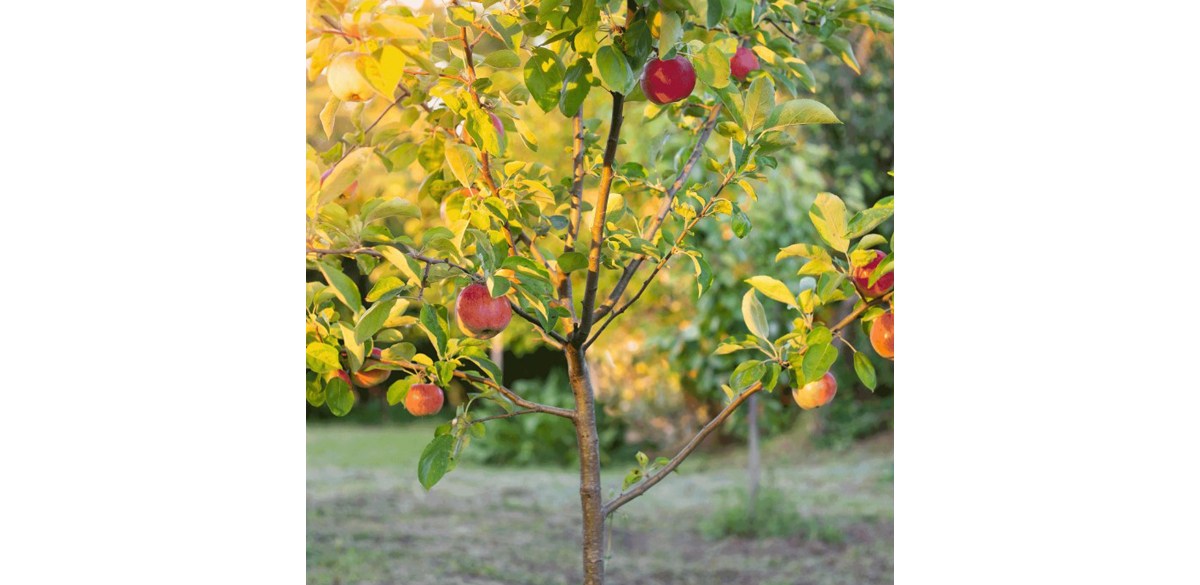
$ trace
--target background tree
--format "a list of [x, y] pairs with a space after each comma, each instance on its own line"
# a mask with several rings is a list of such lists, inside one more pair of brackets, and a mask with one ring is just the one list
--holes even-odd
[[[890, 198], [852, 214], [837, 196], [821, 194], [809, 214], [826, 248], [805, 243], [787, 247], [779, 258], [804, 257], [801, 274], [813, 277], [796, 290], [765, 274], [748, 280], [757, 291], [797, 312], [790, 333], [772, 338], [756, 292], [743, 296], [742, 315], [753, 336], [728, 340], [717, 353], [756, 349], [768, 358], [742, 361], [724, 387], [729, 403], [673, 457], [640, 457], [616, 498], [602, 501], [597, 417], [587, 351], [602, 333], [637, 302], [672, 258], [689, 258], [699, 295], [711, 286], [713, 271], [692, 234], [701, 223], [726, 222], [739, 239], [752, 229], [745, 207], [757, 198], [754, 184], [795, 146], [794, 127], [839, 122], [824, 104], [795, 96], [814, 87], [812, 71], [797, 54], [801, 36], [819, 41], [852, 67], [859, 67], [845, 32], [856, 23], [891, 30], [891, 3], [813, 2], [768, 4], [734, 0], [597, 3], [593, 1], [453, 3], [437, 14], [415, 14], [408, 7], [370, 0], [346, 3], [325, 0], [309, 2], [309, 82], [324, 80], [331, 94], [318, 116], [329, 148], [308, 147], [307, 242], [309, 269], [307, 327], [308, 402], [344, 416], [358, 401], [353, 385], [370, 385], [382, 370], [404, 376], [386, 389], [387, 400], [422, 415], [440, 411], [445, 389], [456, 380], [470, 388], [453, 421], [438, 428], [419, 461], [418, 478], [428, 489], [453, 468], [463, 448], [486, 435], [485, 421], [542, 414], [569, 420], [575, 429], [579, 462], [585, 584], [602, 584], [605, 518], [664, 479], [744, 402], [789, 375], [800, 390], [820, 383], [838, 356], [833, 339], [860, 317], [878, 317], [892, 294], [870, 294], [890, 277], [893, 256], [887, 254], [861, 283], [847, 276], [886, 240], [870, 232], [891, 215]], [[487, 342], [511, 322], [563, 354], [574, 403], [567, 408], [529, 400], [502, 383]], [[645, 101], [636, 120], [667, 119], [672, 132], [692, 139], [670, 160], [659, 150], [644, 163], [618, 158], [628, 105]], [[531, 161], [525, 153], [560, 145], [543, 120], [566, 118], [572, 124], [558, 165]], [[822, 305], [856, 298], [854, 309], [831, 327], [821, 323]], [[414, 337], [427, 338], [431, 351], [418, 352]], [[352, 126], [334, 140], [339, 117]], [[824, 387], [813, 404], [833, 398]], [[725, 148], [708, 148], [715, 132]]]

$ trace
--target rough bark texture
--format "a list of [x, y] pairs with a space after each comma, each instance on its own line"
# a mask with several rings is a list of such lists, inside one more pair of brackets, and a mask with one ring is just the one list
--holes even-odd
[[573, 343], [565, 348], [569, 378], [576, 406], [574, 423], [576, 430], [580, 460], [580, 492], [582, 511], [584, 585], [602, 585], [604, 574], [603, 558], [604, 542], [604, 517], [601, 491], [599, 449], [592, 384], [584, 352]]

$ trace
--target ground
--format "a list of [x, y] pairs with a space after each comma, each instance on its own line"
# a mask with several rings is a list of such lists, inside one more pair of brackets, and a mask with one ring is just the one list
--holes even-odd
[[[576, 585], [580, 580], [578, 473], [572, 470], [492, 468], [464, 462], [427, 494], [416, 480], [416, 463], [421, 449], [432, 436], [432, 426], [376, 426], [310, 425], [308, 429], [307, 563], [309, 584], [498, 585]], [[700, 525], [745, 482], [744, 450], [736, 448], [713, 454], [702, 450], [646, 495], [622, 507], [611, 530], [606, 583], [617, 585], [860, 585], [893, 582], [892, 450], [890, 437], [881, 437], [839, 453], [796, 447], [786, 436], [767, 442], [764, 451], [764, 483], [783, 489], [804, 518], [802, 534], [784, 538], [705, 538]], [[605, 493], [621, 485], [620, 469], [604, 476]]]

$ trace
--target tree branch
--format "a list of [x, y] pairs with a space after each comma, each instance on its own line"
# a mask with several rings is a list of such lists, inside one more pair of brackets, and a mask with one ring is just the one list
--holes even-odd
[[[459, 271], [468, 276], [475, 282], [486, 283], [486, 279], [465, 267], [445, 259], [435, 258], [424, 255], [403, 244], [387, 244], [398, 249], [406, 255], [427, 265], [444, 264]], [[537, 319], [524, 310], [515, 302], [511, 299], [506, 297], [512, 311], [526, 321], [532, 324], [535, 328], [552, 347], [560, 348], [567, 342], [566, 338], [552, 329], [545, 329]], [[360, 246], [334, 249], [326, 249], [316, 248], [309, 246], [306, 252], [321, 255], [341, 255], [364, 254], [379, 258], [386, 258], [383, 254], [373, 248]]]
[[676, 468], [696, 449], [703, 440], [717, 428], [744, 402], [752, 395], [762, 389], [762, 382], [757, 382], [740, 394], [697, 433], [663, 468], [648, 476], [634, 488], [622, 494], [602, 507], [604, 516], [610, 515], [622, 506], [641, 495], [646, 491], [661, 481]]
[[606, 219], [607, 204], [614, 176], [613, 166], [619, 141], [619, 135], [623, 121], [624, 95], [617, 92], [612, 92], [612, 117], [606, 146], [603, 158], [603, 166], [599, 193], [594, 211], [591, 239], [588, 260], [588, 271], [584, 296], [581, 308], [582, 316], [579, 326], [572, 338], [581, 344], [586, 340], [594, 322], [594, 310], [599, 278], [601, 249], [603, 245]]
[[[517, 405], [531, 411], [554, 415], [574, 420], [574, 411], [566, 409], [542, 404], [524, 399], [513, 391], [494, 381], [489, 378], [472, 374], [467, 372], [456, 370], [452, 376], [474, 383], [491, 387]], [[405, 360], [395, 361], [379, 360], [383, 363], [415, 370], [428, 371], [426, 366]]]
[[617, 310], [609, 314], [600, 327], [584, 344], [585, 348], [590, 346], [616, 317], [632, 306], [644, 292], [655, 277], [672, 257], [685, 238], [699, 221], [705, 217], [710, 210], [712, 204], [732, 179], [733, 175], [731, 174], [724, 178], [720, 186], [706, 202], [700, 212], [687, 223], [676, 239], [671, 249], [657, 262], [653, 271], [644, 281], [636, 294]]
[[[675, 180], [665, 192], [663, 202], [645, 239], [652, 242], [667, 217], [672, 206], [675, 195], [683, 187], [700, 157], [718, 119], [721, 107], [719, 104], [713, 108], [700, 133], [688, 159]], [[622, 296], [634, 275], [647, 258], [646, 254], [641, 254], [630, 262], [624, 269], [620, 278], [605, 302], [598, 308], [595, 319], [600, 319], [614, 308]]]

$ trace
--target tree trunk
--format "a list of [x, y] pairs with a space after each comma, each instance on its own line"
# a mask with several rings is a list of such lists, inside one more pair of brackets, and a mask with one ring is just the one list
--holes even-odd
[[748, 463], [747, 467], [748, 475], [748, 516], [753, 521], [756, 510], [756, 502], [760, 479], [760, 461], [758, 415], [758, 394], [749, 397], [747, 404], [748, 412]]
[[576, 430], [580, 460], [580, 493], [582, 506], [584, 585], [603, 585], [604, 517], [602, 507], [598, 435], [596, 423], [593, 389], [585, 355], [581, 349], [572, 344], [565, 348], [569, 378], [576, 405], [574, 422]]

